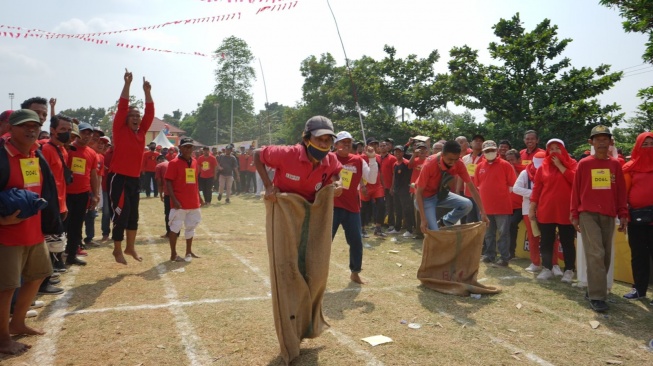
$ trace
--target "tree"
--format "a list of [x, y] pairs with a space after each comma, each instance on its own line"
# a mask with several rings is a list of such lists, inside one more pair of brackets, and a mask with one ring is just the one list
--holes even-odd
[[599, 0], [600, 4], [609, 7], [614, 7], [618, 9], [621, 17], [627, 19], [621, 24], [626, 32], [638, 32], [648, 35], [648, 41], [646, 44], [646, 49], [642, 57], [646, 63], [653, 63], [653, 2], [648, 0]]
[[184, 114], [178, 109], [174, 111], [173, 110], [172, 115], [168, 114], [164, 114], [162, 120], [171, 125], [176, 126], [174, 127], [179, 127], [180, 122], [182, 118], [182, 114]]
[[623, 114], [615, 114], [621, 108], [616, 104], [601, 106], [596, 97], [613, 86], [622, 76], [621, 72], [609, 73], [609, 65], [601, 65], [594, 69], [588, 67], [572, 68], [570, 59], [561, 55], [572, 39], [558, 39], [556, 27], [546, 18], [530, 32], [525, 31], [518, 13], [509, 20], [502, 19], [492, 28], [500, 41], [489, 44], [490, 56], [496, 61], [492, 64], [485, 65], [478, 62], [478, 52], [466, 46], [455, 47], [450, 51], [449, 76], [443, 85], [454, 103], [472, 109], [486, 109], [486, 123], [491, 124], [495, 138], [504, 138], [514, 141], [520, 141], [524, 131], [531, 129], [538, 130], [541, 141], [553, 137], [563, 137], [570, 151], [586, 140], [592, 127], [599, 124], [610, 126], [617, 123], [623, 118]]
[[[229, 111], [229, 119], [220, 119], [220, 123], [228, 121], [231, 126], [231, 113], [233, 113], [234, 134], [240, 138], [253, 138], [256, 129], [252, 127], [254, 116], [253, 98], [251, 93], [252, 81], [256, 79], [255, 70], [251, 65], [254, 60], [253, 55], [245, 41], [234, 36], [225, 39], [215, 52], [217, 56], [217, 67], [215, 71], [216, 82], [215, 91], [219, 105], [221, 117], [223, 109]], [[230, 130], [230, 143], [231, 141], [231, 132]]]
[[107, 113], [106, 108], [97, 108], [90, 106], [87, 108], [82, 107], [75, 109], [69, 109], [60, 111], [60, 113], [73, 118], [77, 118], [81, 122], [89, 123], [94, 126], [98, 126], [103, 118]]

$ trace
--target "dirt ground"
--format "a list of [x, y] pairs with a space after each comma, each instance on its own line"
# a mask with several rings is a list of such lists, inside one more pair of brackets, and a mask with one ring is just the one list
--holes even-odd
[[[34, 347], [23, 355], [0, 358], [3, 365], [282, 365], [272, 317], [265, 228], [265, 208], [263, 202], [250, 195], [232, 197], [230, 205], [215, 200], [210, 207], [202, 209], [203, 221], [196, 233], [193, 246], [200, 258], [188, 263], [170, 262], [168, 241], [159, 237], [164, 233], [163, 203], [157, 199], [142, 199], [137, 249], [144, 258], [142, 264], [131, 260], [127, 266], [114, 263], [109, 242], [88, 249], [88, 266], [73, 269], [61, 276], [65, 294], [58, 296], [40, 296], [47, 303], [29, 323], [48, 331], [45, 336], [20, 338]], [[626, 301], [621, 296], [631, 288], [628, 284], [616, 283], [609, 298], [610, 311], [606, 315], [594, 314], [583, 297], [584, 290], [555, 280], [540, 282], [523, 269], [530, 263], [526, 260], [513, 260], [509, 268], [495, 268], [481, 264], [479, 278], [484, 284], [502, 287], [502, 293], [477, 299], [444, 295], [423, 287], [415, 277], [421, 258], [421, 241], [396, 237], [365, 239], [362, 277], [370, 283], [360, 286], [349, 281], [348, 248], [341, 229], [333, 242], [327, 291], [324, 300], [325, 317], [332, 327], [318, 338], [303, 341], [301, 355], [291, 365], [510, 365], [527, 364], [550, 365], [653, 365], [653, 350], [647, 346], [653, 335], [653, 308], [643, 301]], [[372, 347], [360, 339], [376, 335], [391, 337], [392, 342]], [[594, 330], [589, 321], [598, 321], [600, 325]], [[179, 247], [183, 254], [184, 242], [180, 240]]]

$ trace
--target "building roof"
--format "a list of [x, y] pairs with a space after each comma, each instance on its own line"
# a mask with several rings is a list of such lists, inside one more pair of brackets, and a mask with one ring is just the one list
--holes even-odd
[[164, 121], [156, 117], [155, 116], [152, 124], [148, 131], [149, 132], [153, 132], [157, 133], [164, 129], [165, 125], [168, 124], [170, 134], [181, 135], [186, 133], [186, 131], [182, 130], [171, 124], [167, 123]]

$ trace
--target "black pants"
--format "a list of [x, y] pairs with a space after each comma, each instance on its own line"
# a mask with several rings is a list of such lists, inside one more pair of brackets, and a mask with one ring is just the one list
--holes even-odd
[[112, 240], [117, 241], [124, 241], [124, 230], [137, 230], [139, 217], [139, 177], [130, 177], [119, 174], [109, 173], [108, 177], [109, 194], [112, 213], [111, 218], [113, 223], [112, 236]]
[[214, 177], [206, 178], [199, 177], [198, 182], [199, 186], [199, 190], [202, 192], [205, 203], [210, 204], [212, 200], [212, 189], [214, 181]]
[[395, 227], [396, 225], [400, 225], [400, 223], [396, 223], [395, 204], [394, 198], [389, 189], [384, 189], [385, 207], [385, 213], [388, 217], [388, 227]]
[[157, 184], [155, 180], [155, 172], [144, 172], [142, 175], [142, 181], [141, 186], [144, 190], [146, 194], [147, 197], [151, 197], [150, 196], [152, 192], [156, 198], [158, 195], [158, 188]]
[[166, 235], [170, 235], [169, 216], [171, 208], [170, 201], [170, 196], [166, 195], [164, 197], [164, 213], [165, 219]]
[[634, 287], [638, 292], [642, 297], [646, 295], [650, 277], [650, 261], [653, 260], [653, 225], [639, 225], [629, 224], [627, 228], [629, 245], [631, 249], [631, 263], [634, 281]]
[[250, 177], [252, 173], [248, 171], [240, 171], [240, 187], [239, 192], [242, 193], [247, 193], [249, 192], [250, 182]]
[[373, 202], [374, 222], [376, 224], [383, 225], [385, 220], [386, 212], [386, 208], [384, 196], [379, 198], [372, 198], [371, 201]]
[[509, 251], [511, 258], [515, 258], [515, 254], [518, 234], [519, 224], [523, 219], [522, 211], [521, 207], [517, 209], [514, 209], [510, 221], [510, 244]]
[[576, 232], [573, 225], [564, 225], [552, 223], [538, 223], [541, 232], [540, 251], [542, 258], [542, 265], [548, 269], [552, 269], [553, 264], [553, 246], [556, 236], [556, 226], [557, 228], [561, 246], [562, 246], [565, 265], [565, 270], [575, 270], [576, 255], [576, 251], [574, 243]]
[[373, 204], [371, 200], [369, 201], [362, 201], [361, 204], [361, 222], [363, 227], [364, 227], [368, 225], [372, 222], [373, 214]]
[[77, 194], [66, 194], [66, 205], [68, 206], [67, 229], [67, 239], [66, 252], [68, 255], [67, 261], [70, 261], [76, 257], [78, 249], [82, 244], [82, 231], [84, 220], [90, 197], [90, 191]]
[[397, 231], [404, 229], [412, 233], [414, 230], [415, 222], [413, 204], [409, 190], [405, 189], [400, 191], [394, 192], [393, 198], [394, 200], [394, 211], [395, 215], [394, 226]]

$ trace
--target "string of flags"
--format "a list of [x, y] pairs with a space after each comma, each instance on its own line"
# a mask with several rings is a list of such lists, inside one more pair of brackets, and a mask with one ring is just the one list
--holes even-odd
[[[221, 22], [241, 19], [241, 11], [227, 14], [198, 18], [171, 21], [155, 25], [111, 31], [100, 32], [81, 34], [68, 34], [51, 32], [38, 29], [28, 29], [17, 26], [13, 26], [0, 24], [0, 37], [6, 37], [15, 39], [24, 38], [67, 39], [75, 39], [100, 45], [109, 45], [111, 42], [107, 40], [95, 38], [99, 36], [106, 36], [128, 32], [145, 31], [163, 28], [169, 26]], [[255, 15], [266, 12], [273, 12], [293, 9], [297, 6], [298, 0], [286, 2], [281, 0], [200, 0], [211, 3], [225, 2], [232, 3], [242, 3], [247, 2], [251, 4], [260, 3], [264, 3], [273, 4], [259, 7]], [[166, 53], [206, 57], [210, 57], [211, 55], [199, 52], [189, 52], [175, 51], [130, 44], [122, 42], [115, 42], [115, 46], [124, 48]]]

